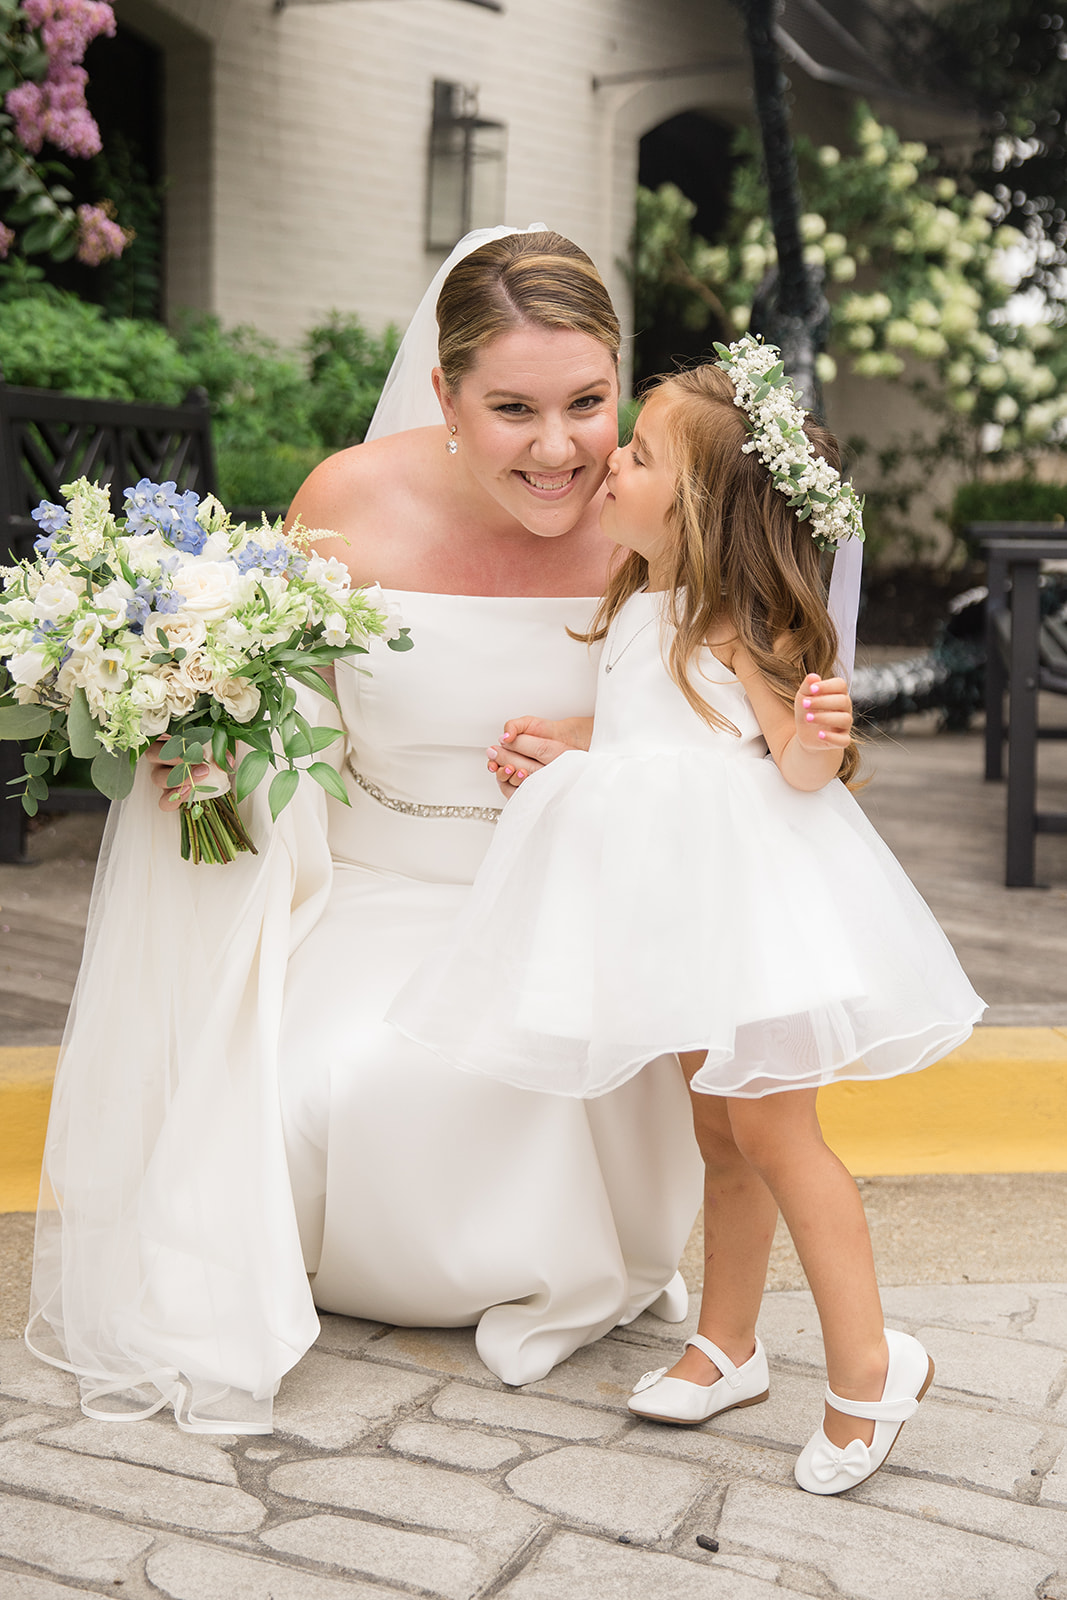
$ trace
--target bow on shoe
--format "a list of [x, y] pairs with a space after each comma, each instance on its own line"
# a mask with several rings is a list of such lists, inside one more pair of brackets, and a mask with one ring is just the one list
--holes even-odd
[[813, 1454], [810, 1463], [810, 1469], [814, 1477], [821, 1483], [827, 1483], [840, 1474], [844, 1474], [859, 1482], [872, 1473], [870, 1449], [861, 1439], [853, 1439], [843, 1451], [824, 1438]]
[[667, 1374], [668, 1368], [664, 1367], [646, 1373], [638, 1380], [633, 1389], [632, 1393], [636, 1395], [651, 1387]]

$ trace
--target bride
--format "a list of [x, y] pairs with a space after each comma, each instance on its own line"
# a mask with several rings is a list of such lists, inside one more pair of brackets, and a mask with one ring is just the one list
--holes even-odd
[[[316, 1309], [411, 1326], [474, 1326], [481, 1360], [508, 1384], [524, 1384], [648, 1306], [681, 1317], [686, 1297], [675, 1269], [700, 1197], [685, 1088], [672, 1057], [653, 1062], [626, 1087], [591, 1103], [529, 1093], [453, 1071], [382, 1022], [394, 994], [460, 907], [502, 803], [485, 763], [508, 718], [537, 709], [542, 758], [562, 749], [592, 710], [596, 658], [566, 633], [586, 628], [612, 555], [597, 523], [606, 459], [616, 442], [618, 322], [590, 259], [556, 233], [495, 229], [468, 236], [441, 269], [408, 331], [365, 444], [323, 462], [298, 493], [290, 515], [334, 532], [318, 548], [348, 565], [355, 583], [380, 582], [413, 634], [413, 652], [373, 651], [370, 677], [341, 662], [335, 678], [345, 739], [334, 745], [352, 804], [346, 809], [308, 782], [274, 826], [257, 791], [248, 810], [260, 853], [218, 870], [181, 863], [161, 768], [144, 761], [132, 796], [112, 810], [94, 893], [81, 975], [61, 1055], [46, 1146], [28, 1344], [40, 1357], [77, 1373], [88, 1416], [130, 1419], [173, 1404], [180, 1427], [203, 1431], [269, 1432], [273, 1392], [317, 1336]], [[328, 722], [337, 714], [325, 701], [304, 709]]]

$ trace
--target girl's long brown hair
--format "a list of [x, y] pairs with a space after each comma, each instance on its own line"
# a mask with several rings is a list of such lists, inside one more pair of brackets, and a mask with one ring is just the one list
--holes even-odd
[[[783, 703], [791, 707], [805, 675], [833, 676], [838, 647], [837, 633], [828, 612], [820, 558], [806, 522], [799, 522], [756, 452], [742, 450], [751, 437], [729, 376], [718, 366], [708, 365], [664, 378], [653, 392], [670, 400], [664, 417], [668, 462], [679, 474], [667, 523], [671, 536], [666, 579], [670, 620], [675, 630], [668, 655], [669, 672], [695, 711], [710, 725], [738, 731], [706, 703], [690, 680], [689, 668], [719, 622], [726, 618], [740, 644]], [[648, 562], [634, 551], [613, 572], [586, 641], [602, 640], [622, 603], [648, 583]], [[809, 418], [804, 428], [816, 452], [837, 469], [840, 457], [834, 436]], [[846, 747], [838, 776], [847, 784], [859, 768], [856, 745]]]

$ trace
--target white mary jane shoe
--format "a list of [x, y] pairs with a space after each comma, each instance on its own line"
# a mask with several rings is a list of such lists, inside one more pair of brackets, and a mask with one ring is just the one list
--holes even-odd
[[821, 1426], [808, 1442], [795, 1464], [795, 1478], [802, 1490], [821, 1495], [837, 1494], [861, 1484], [882, 1466], [895, 1443], [904, 1422], [912, 1418], [934, 1377], [934, 1363], [918, 1340], [897, 1330], [884, 1330], [889, 1352], [889, 1362], [882, 1398], [877, 1401], [852, 1401], [837, 1396], [827, 1385], [826, 1398], [831, 1407], [844, 1414], [875, 1422], [872, 1445], [854, 1439], [843, 1450], [830, 1442]]
[[698, 1349], [712, 1361], [723, 1375], [712, 1385], [702, 1385], [668, 1376], [666, 1367], [645, 1374], [636, 1384], [627, 1408], [637, 1416], [678, 1425], [689, 1425], [702, 1422], [721, 1412], [762, 1402], [769, 1397], [769, 1375], [764, 1347], [757, 1337], [753, 1355], [738, 1368], [712, 1341], [697, 1333], [685, 1342]]

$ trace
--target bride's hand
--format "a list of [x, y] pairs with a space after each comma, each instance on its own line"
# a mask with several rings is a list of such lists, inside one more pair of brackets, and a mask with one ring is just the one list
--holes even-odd
[[[178, 762], [161, 759], [161, 752], [166, 741], [162, 739], [153, 743], [143, 757], [148, 763], [151, 781], [161, 792], [158, 803], [160, 809], [168, 813], [192, 796], [192, 784], [187, 782], [179, 787], [167, 788], [169, 776]], [[210, 785], [213, 793], [225, 793], [229, 790], [231, 776], [210, 760], [191, 767], [192, 781], [199, 787]]]
[[505, 798], [531, 774], [547, 765], [565, 751], [575, 749], [588, 750], [594, 722], [591, 717], [574, 717], [554, 721], [527, 716], [508, 721], [499, 743], [487, 749], [488, 770], [494, 774]]

